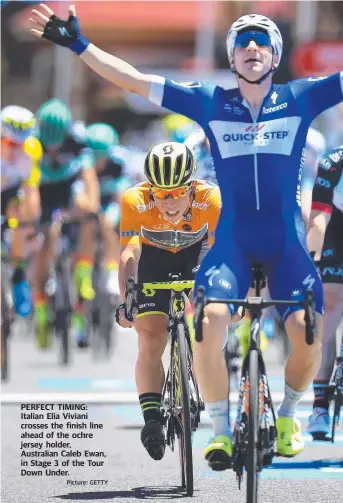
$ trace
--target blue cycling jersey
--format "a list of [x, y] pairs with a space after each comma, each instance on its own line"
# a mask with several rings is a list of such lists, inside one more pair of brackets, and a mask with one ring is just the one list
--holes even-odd
[[199, 123], [209, 140], [218, 182], [221, 189], [223, 204], [222, 214], [248, 212], [255, 210], [267, 213], [272, 212], [285, 216], [300, 204], [299, 171], [308, 129], [312, 121], [318, 114], [342, 101], [343, 72], [329, 76], [295, 80], [283, 85], [272, 85], [262, 104], [257, 117], [253, 118], [248, 104], [241, 94], [238, 88], [227, 90], [220, 87], [201, 82], [181, 83], [155, 76], [151, 85], [150, 100], [166, 108], [186, 116]]
[[[311, 288], [314, 292], [317, 312], [323, 313], [323, 293], [320, 278], [306, 248], [306, 233], [301, 214], [301, 182], [308, 128], [315, 117], [325, 110], [343, 101], [343, 72], [329, 76], [295, 80], [283, 85], [273, 85], [265, 97], [257, 114], [253, 116], [248, 103], [242, 96], [238, 88], [227, 90], [217, 86], [200, 82], [180, 83], [157, 76], [152, 77], [150, 99], [159, 105], [190, 118], [202, 127], [210, 143], [215, 171], [222, 198], [222, 209], [216, 233], [215, 243], [203, 261], [196, 278], [196, 288], [200, 285], [205, 286], [207, 296], [225, 299], [244, 297], [251, 283], [251, 267], [253, 263], [261, 263], [268, 278], [268, 285], [272, 298], [289, 300], [292, 295], [303, 295], [304, 289]], [[279, 313], [285, 318], [297, 308], [287, 309], [279, 307]], [[237, 309], [230, 305], [231, 313]]]

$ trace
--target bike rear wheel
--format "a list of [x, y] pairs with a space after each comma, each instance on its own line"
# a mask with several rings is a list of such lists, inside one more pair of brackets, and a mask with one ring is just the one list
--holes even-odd
[[341, 407], [343, 402], [343, 396], [339, 388], [337, 388], [335, 393], [334, 400], [334, 410], [332, 422], [332, 426], [331, 439], [332, 443], [334, 442], [336, 427], [339, 423]]
[[185, 487], [187, 496], [192, 496], [194, 488], [193, 471], [192, 442], [192, 426], [191, 421], [190, 398], [188, 363], [188, 350], [184, 326], [181, 322], [178, 326], [178, 334], [177, 351], [180, 364], [181, 384], [181, 397], [182, 411], [181, 416], [182, 428], [182, 432], [179, 436], [179, 451], [182, 475], [182, 487]]
[[258, 448], [259, 422], [259, 381], [260, 377], [259, 372], [259, 356], [257, 350], [251, 350], [249, 353], [249, 408], [248, 431], [248, 441], [246, 467], [247, 471], [247, 503], [257, 503], [258, 481]]

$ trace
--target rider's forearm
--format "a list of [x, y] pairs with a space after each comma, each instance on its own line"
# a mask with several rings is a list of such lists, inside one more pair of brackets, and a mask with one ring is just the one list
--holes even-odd
[[320, 260], [324, 243], [326, 229], [328, 224], [328, 216], [321, 213], [310, 219], [309, 230], [307, 236], [307, 245], [309, 252], [315, 251], [315, 260]]
[[136, 93], [146, 98], [149, 98], [150, 88], [150, 76], [143, 74], [126, 62], [100, 49], [93, 44], [89, 44], [87, 48], [80, 56], [83, 61], [94, 71], [106, 79], [112, 82], [116, 85], [130, 92]]
[[120, 258], [119, 267], [119, 285], [121, 298], [124, 303], [125, 301], [125, 294], [126, 284], [127, 280], [130, 276], [137, 279], [138, 262], [133, 254], [129, 255], [121, 254]]

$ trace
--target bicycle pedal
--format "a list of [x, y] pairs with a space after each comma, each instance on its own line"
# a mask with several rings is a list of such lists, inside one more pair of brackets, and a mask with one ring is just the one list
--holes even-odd
[[275, 454], [273, 451], [272, 453], [264, 454], [263, 457], [263, 466], [271, 466], [272, 464], [273, 458]]

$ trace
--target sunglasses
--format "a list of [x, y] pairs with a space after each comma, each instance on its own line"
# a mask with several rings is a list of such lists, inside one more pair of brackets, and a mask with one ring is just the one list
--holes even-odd
[[150, 187], [153, 194], [156, 198], [161, 199], [165, 199], [169, 196], [172, 196], [174, 199], [178, 199], [184, 197], [190, 189], [192, 185], [193, 184], [189, 184], [187, 185], [181, 186], [174, 189], [166, 189], [153, 186]]
[[235, 42], [235, 47], [242, 48], [247, 48], [249, 45], [251, 40], [255, 41], [256, 45], [260, 47], [271, 47], [271, 40], [268, 34], [261, 31], [247, 31], [237, 35]]
[[23, 146], [24, 142], [16, 142], [10, 138], [2, 137], [2, 141], [5, 147], [6, 146], [16, 148], [20, 148]]

